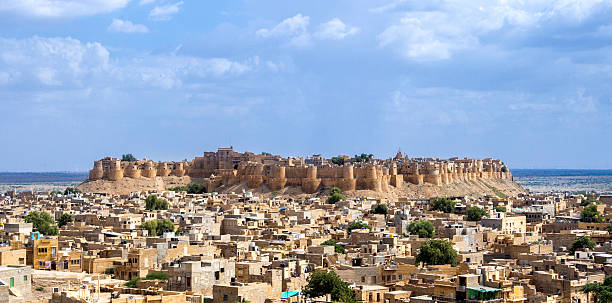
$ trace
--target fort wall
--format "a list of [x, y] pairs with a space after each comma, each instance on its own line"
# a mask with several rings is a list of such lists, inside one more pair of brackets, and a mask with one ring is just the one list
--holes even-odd
[[103, 180], [116, 181], [125, 178], [150, 178], [172, 176], [180, 177], [185, 176], [201, 179], [207, 190], [211, 191], [222, 186], [232, 185], [243, 182], [250, 188], [256, 188], [266, 185], [272, 190], [280, 190], [286, 187], [300, 187], [305, 193], [313, 193], [323, 188], [338, 187], [344, 191], [360, 190], [387, 191], [391, 187], [399, 187], [406, 183], [417, 185], [430, 184], [439, 186], [459, 181], [482, 179], [512, 179], [512, 175], [501, 161], [488, 158], [483, 160], [453, 158], [446, 160], [434, 158], [396, 158], [383, 161], [377, 160], [367, 163], [349, 163], [345, 165], [309, 165], [301, 164], [293, 165], [293, 159], [284, 159], [279, 156], [257, 155], [250, 153], [238, 153], [229, 148], [220, 148], [218, 152], [205, 152], [203, 157], [195, 157], [192, 161], [170, 162], [154, 162], [149, 160], [125, 161], [109, 157], [96, 161], [89, 173], [89, 180]]

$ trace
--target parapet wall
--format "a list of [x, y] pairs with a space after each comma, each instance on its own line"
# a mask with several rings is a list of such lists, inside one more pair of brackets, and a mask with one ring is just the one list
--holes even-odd
[[472, 159], [452, 159], [448, 160], [430, 159], [393, 159], [371, 163], [358, 163], [339, 166], [335, 165], [288, 165], [289, 161], [284, 162], [282, 158], [274, 163], [256, 162], [240, 159], [236, 160], [224, 158], [215, 163], [214, 153], [205, 153], [205, 157], [197, 157], [193, 161], [171, 162], [155, 162], [148, 160], [141, 160], [129, 162], [109, 157], [94, 162], [94, 166], [89, 175], [89, 181], [102, 180], [116, 181], [125, 178], [150, 178], [172, 176], [180, 177], [185, 176], [201, 179], [208, 190], [212, 191], [219, 187], [232, 185], [243, 182], [250, 188], [267, 186], [272, 190], [280, 190], [286, 187], [300, 187], [305, 193], [313, 193], [322, 188], [338, 187], [344, 191], [360, 190], [387, 191], [390, 187], [399, 187], [406, 183], [418, 185], [429, 184], [440, 186], [458, 181], [495, 178], [512, 180], [512, 175], [501, 161], [489, 159], [478, 160]]

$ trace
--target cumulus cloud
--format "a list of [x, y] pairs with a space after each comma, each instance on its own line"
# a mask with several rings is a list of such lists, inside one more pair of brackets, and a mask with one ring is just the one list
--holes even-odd
[[310, 16], [297, 15], [285, 19], [275, 26], [271, 28], [263, 28], [256, 31], [256, 35], [263, 38], [288, 38], [291, 46], [303, 47], [311, 45], [313, 37], [321, 40], [325, 39], [340, 40], [357, 33], [359, 28], [345, 25], [339, 18], [335, 18], [318, 26], [318, 30], [312, 35], [309, 30], [310, 20]]
[[[490, 36], [502, 32], [508, 34], [506, 41], [498, 41], [501, 43], [508, 43], [508, 38], [521, 39], [529, 39], [529, 35], [536, 35], [539, 31], [547, 39], [554, 39], [563, 33], [563, 28], [575, 26], [598, 12], [605, 11], [610, 8], [611, 1], [575, 1], [559, 0], [551, 2], [542, 0], [526, 1], [482, 1], [458, 2], [449, 0], [431, 2], [427, 8], [419, 7], [411, 1], [395, 1], [388, 5], [376, 8], [372, 12], [381, 13], [392, 10], [395, 20], [378, 35], [379, 46], [392, 48], [403, 57], [416, 61], [449, 59], [456, 52], [481, 46], [485, 43], [498, 42]], [[549, 31], [559, 31], [558, 36]], [[400, 10], [401, 6], [406, 6], [404, 10]]]
[[139, 3], [139, 5], [145, 5], [155, 2], [155, 0], [140, 0]]
[[320, 39], [328, 39], [339, 40], [343, 39], [348, 36], [358, 33], [359, 28], [345, 25], [339, 18], [335, 18], [327, 22], [320, 24], [319, 29], [314, 35]]
[[156, 21], [166, 21], [171, 19], [173, 15], [179, 12], [182, 5], [183, 5], [183, 1], [180, 1], [175, 3], [158, 6], [156, 6], [151, 10], [149, 14], [149, 18]]
[[0, 11], [5, 11], [33, 17], [42, 17], [55, 18], [88, 16], [93, 15], [111, 12], [126, 6], [129, 0], [21, 0], [17, 1], [11, 0], [0, 0]]
[[139, 24], [135, 24], [128, 20], [114, 19], [113, 20], [109, 27], [108, 26], [108, 31], [116, 32], [129, 33], [147, 33], [149, 32], [148, 28], [144, 25]]
[[164, 89], [171, 89], [180, 87], [185, 83], [240, 75], [249, 71], [258, 64], [259, 58], [239, 62], [223, 58], [204, 58], [171, 54], [144, 55], [137, 58], [125, 58], [112, 60], [110, 51], [98, 42], [85, 43], [73, 38], [45, 38], [36, 36], [28, 39], [0, 39], [0, 84], [33, 84], [51, 88], [60, 86], [64, 89], [99, 85], [111, 88], [139, 88], [154, 87]]
[[306, 46], [310, 44], [310, 35], [308, 32], [308, 28], [310, 21], [310, 17], [299, 14], [284, 20], [272, 28], [268, 29], [263, 28], [256, 31], [256, 34], [261, 37], [267, 38], [272, 37], [289, 37], [291, 45], [300, 46]]

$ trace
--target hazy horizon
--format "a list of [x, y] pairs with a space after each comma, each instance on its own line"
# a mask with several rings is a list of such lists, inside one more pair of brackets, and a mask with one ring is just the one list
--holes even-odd
[[609, 156], [612, 108], [610, 84], [612, 77], [612, 0], [593, 2], [570, 1], [417, 1], [413, 0], [310, 2], [262, 1], [98, 0], [0, 1], [0, 94], [1, 128], [0, 171], [87, 171], [97, 159], [129, 153], [157, 161], [188, 159], [230, 144], [238, 151], [268, 152], [284, 155], [326, 155], [371, 153], [381, 158], [392, 157], [399, 148], [410, 157], [499, 158], [512, 168], [543, 169], [551, 168], [612, 169], [612, 160]]

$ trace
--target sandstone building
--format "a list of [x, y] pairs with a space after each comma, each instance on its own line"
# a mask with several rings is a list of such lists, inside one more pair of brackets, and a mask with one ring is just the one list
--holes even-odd
[[502, 161], [489, 158], [483, 159], [452, 158], [448, 159], [430, 158], [409, 158], [399, 153], [392, 159], [363, 162], [347, 162], [342, 165], [329, 164], [307, 165], [303, 158], [286, 158], [265, 154], [260, 155], [248, 152], [242, 153], [237, 152], [231, 148], [219, 148], [217, 152], [205, 152], [202, 157], [197, 157], [190, 161], [172, 162], [156, 162], [148, 160], [142, 160], [127, 162], [115, 158], [107, 157], [94, 162], [94, 166], [89, 175], [89, 181], [102, 180], [116, 181], [125, 178], [149, 178], [173, 176], [179, 177], [188, 176], [204, 184], [208, 191], [212, 191], [222, 186], [234, 185], [243, 182], [250, 188], [257, 188], [266, 184], [271, 190], [279, 190], [286, 187], [300, 187], [305, 193], [314, 193], [322, 187], [338, 187], [343, 190], [362, 190], [387, 191], [390, 185], [397, 187], [406, 182], [418, 185], [426, 183], [437, 185], [449, 184], [456, 180], [470, 180], [494, 178], [501, 179], [512, 179], [512, 175]]

